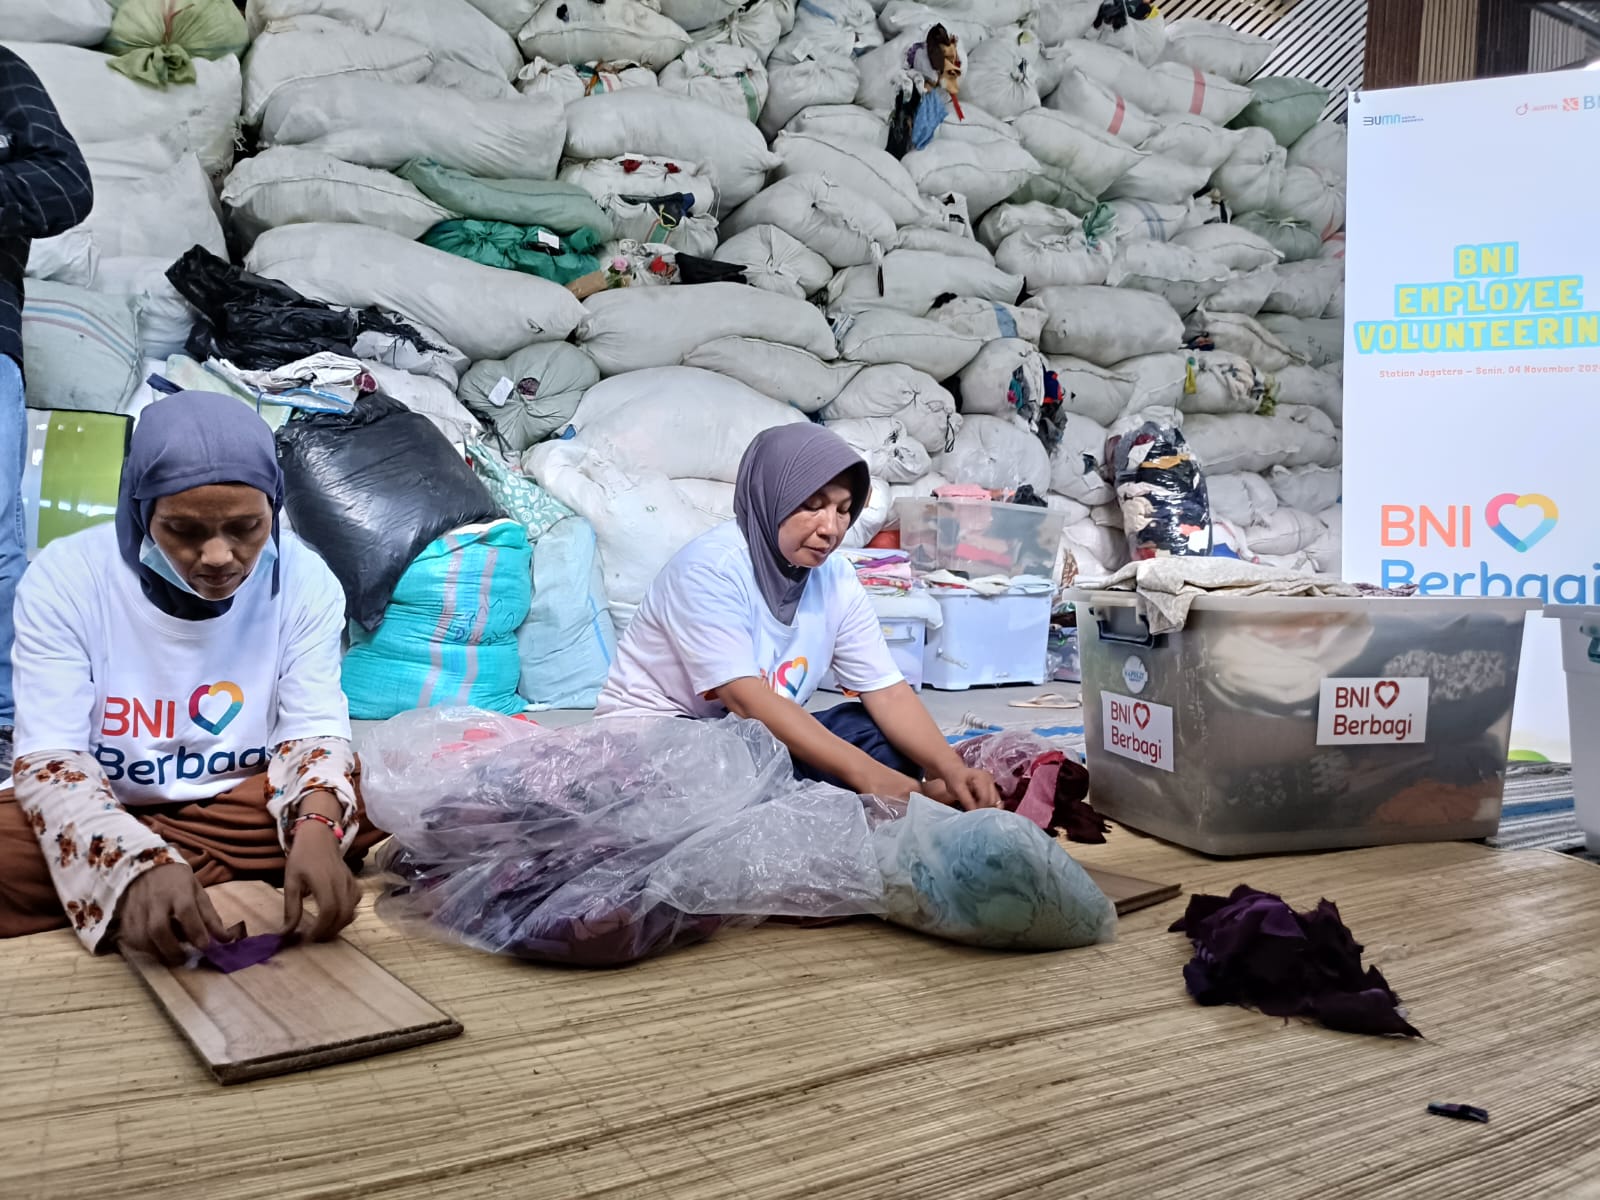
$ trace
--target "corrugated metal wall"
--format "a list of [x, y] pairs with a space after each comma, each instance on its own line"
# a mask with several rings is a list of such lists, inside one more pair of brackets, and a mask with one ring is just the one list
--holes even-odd
[[1479, 16], [1479, 0], [1425, 0], [1417, 84], [1456, 82], [1476, 77], [1476, 67]]
[[1334, 96], [1325, 115], [1342, 119], [1348, 89], [1362, 86], [1367, 10], [1367, 0], [1243, 0], [1172, 0], [1161, 7], [1168, 20], [1185, 17], [1222, 21], [1238, 29], [1273, 39], [1277, 47], [1263, 73], [1308, 79], [1330, 89]]
[[1532, 72], [1555, 70], [1581, 63], [1600, 56], [1600, 43], [1580, 30], [1545, 13], [1535, 11], [1531, 16], [1530, 39], [1528, 70]]

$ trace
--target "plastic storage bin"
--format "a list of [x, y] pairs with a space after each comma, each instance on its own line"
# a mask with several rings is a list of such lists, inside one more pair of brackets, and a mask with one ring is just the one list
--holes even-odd
[[1600, 730], [1600, 607], [1553, 605], [1545, 608], [1545, 616], [1561, 621], [1563, 653], [1567, 684], [1576, 818], [1591, 853], [1600, 853], [1600, 738], [1596, 738]]
[[1525, 615], [1541, 606], [1533, 601], [1456, 598], [1197, 598], [1184, 630], [1152, 637], [1136, 612], [1133, 594], [1076, 591], [1092, 804], [1104, 814], [1153, 835], [1209, 854], [1228, 856], [1487, 837], [1498, 829]]
[[943, 627], [928, 632], [922, 674], [926, 686], [940, 690], [965, 690], [974, 686], [1023, 683], [1042, 684], [1048, 675], [1047, 658], [1052, 596], [1014, 593], [990, 598], [964, 592], [934, 594], [943, 614]]
[[898, 500], [901, 545], [918, 575], [945, 569], [972, 578], [998, 575], [1009, 576], [1030, 575], [1056, 580], [1066, 514], [1038, 507], [971, 500], [925, 499]]
[[[927, 624], [923, 619], [888, 619], [881, 622], [882, 631], [895, 664], [915, 691], [922, 691]], [[820, 690], [835, 692], [842, 691], [831, 668], [824, 676], [819, 686]]]

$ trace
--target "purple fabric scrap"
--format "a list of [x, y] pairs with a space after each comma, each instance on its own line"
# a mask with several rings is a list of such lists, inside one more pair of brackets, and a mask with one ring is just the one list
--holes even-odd
[[1228, 897], [1192, 895], [1186, 914], [1168, 930], [1188, 934], [1196, 952], [1183, 971], [1188, 991], [1201, 1005], [1238, 1004], [1276, 1017], [1311, 1017], [1332, 1030], [1383, 1036], [1422, 1037], [1408, 1021], [1398, 998], [1376, 967], [1361, 968], [1362, 947], [1343, 923], [1335, 903], [1323, 898], [1313, 910], [1297, 914], [1281, 897], [1240, 884]]
[[228, 942], [211, 942], [201, 954], [201, 961], [224, 973], [232, 973], [268, 961], [284, 947], [285, 939], [278, 932], [241, 938]]

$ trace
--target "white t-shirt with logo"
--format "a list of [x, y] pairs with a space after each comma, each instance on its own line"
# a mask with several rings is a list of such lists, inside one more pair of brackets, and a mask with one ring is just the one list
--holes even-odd
[[596, 714], [720, 717], [728, 710], [706, 695], [737, 679], [759, 676], [779, 694], [805, 705], [830, 667], [843, 687], [864, 694], [902, 682], [868, 597], [847, 560], [833, 555], [809, 575], [793, 624], [785, 625], [772, 614], [756, 583], [750, 552], [738, 524], [730, 522], [699, 537], [681, 550], [657, 576], [622, 639]]
[[18, 588], [15, 611], [14, 679], [17, 708], [15, 747], [18, 757], [54, 751], [89, 751], [99, 761], [119, 802], [130, 805], [210, 799], [266, 769], [270, 747], [306, 737], [350, 737], [348, 707], [339, 682], [345, 599], [337, 580], [316, 553], [288, 531], [280, 535], [280, 592], [272, 596], [271, 571], [251, 572], [225, 615], [202, 621], [184, 621], [165, 614], [144, 596], [138, 577], [119, 554], [114, 526], [107, 524], [50, 543], [28, 568]]

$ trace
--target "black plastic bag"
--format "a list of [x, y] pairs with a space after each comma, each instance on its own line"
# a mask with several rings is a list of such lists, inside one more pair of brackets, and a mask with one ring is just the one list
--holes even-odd
[[694, 284], [718, 282], [747, 283], [746, 268], [741, 264], [736, 264], [679, 253], [674, 257], [679, 276], [677, 282], [684, 284]]
[[250, 274], [196, 245], [176, 261], [165, 274], [174, 287], [200, 314], [185, 347], [190, 357], [202, 362], [211, 357], [223, 358], [246, 370], [272, 369], [323, 351], [352, 357], [354, 342], [365, 331], [403, 336], [425, 349], [434, 349], [415, 328], [376, 309], [357, 310], [338, 308], [304, 296], [281, 283]]
[[287, 509], [293, 530], [320, 553], [346, 591], [348, 616], [369, 631], [378, 628], [400, 578], [420, 551], [440, 535], [460, 526], [497, 519], [503, 515], [479, 479], [430, 421], [385, 395], [364, 396], [345, 414], [302, 414], [289, 421], [277, 435], [277, 455], [285, 476]]

